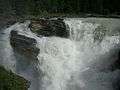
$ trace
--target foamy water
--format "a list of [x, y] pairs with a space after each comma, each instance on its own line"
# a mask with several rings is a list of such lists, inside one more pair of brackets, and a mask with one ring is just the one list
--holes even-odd
[[[84, 22], [80, 19], [65, 19], [64, 21], [69, 27], [70, 33], [70, 37], [68, 38], [54, 37], [56, 36], [50, 37], [38, 37], [33, 33], [32, 33], [28, 27], [29, 23], [29, 21], [26, 22], [21, 24], [17, 24], [7, 29], [12, 30], [17, 30], [19, 34], [25, 35], [25, 36], [36, 39], [37, 42], [36, 47], [40, 49], [40, 51], [37, 57], [39, 61], [35, 65], [35, 62], [33, 66], [37, 68], [35, 72], [38, 72], [39, 77], [34, 80], [35, 77], [29, 75], [32, 75], [28, 73], [34, 72], [33, 71], [28, 70], [32, 68], [28, 68], [25, 72], [24, 70], [20, 70], [19, 74], [28, 79], [33, 83], [30, 84], [32, 84], [29, 90], [35, 90], [34, 87], [37, 90], [115, 90], [113, 85], [113, 81], [117, 80], [118, 77], [120, 72], [119, 70], [114, 71], [110, 71], [109, 68], [110, 66], [114, 61], [117, 56], [113, 58], [112, 56], [117, 53], [117, 49], [119, 49], [120, 38], [119, 34], [110, 35], [111, 31], [105, 24], [101, 25], [101, 23], [96, 23]], [[7, 52], [3, 52], [8, 55], [8, 58], [10, 57], [12, 56], [8, 54], [8, 53], [12, 52], [11, 54], [13, 55], [13, 53], [12, 49], [9, 44], [5, 43], [11, 48], [7, 48]], [[8, 59], [6, 59], [9, 61], [3, 61], [9, 64], [12, 62]], [[7, 57], [4, 56], [5, 60]], [[35, 83], [37, 83], [36, 87]], [[15, 64], [16, 60], [14, 63]]]

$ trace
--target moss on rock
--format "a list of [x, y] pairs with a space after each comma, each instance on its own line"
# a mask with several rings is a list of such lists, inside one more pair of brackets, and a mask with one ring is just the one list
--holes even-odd
[[17, 75], [16, 75], [10, 71], [5, 70], [1, 65], [0, 68], [0, 90], [28, 90], [29, 86], [28, 81], [21, 77]]

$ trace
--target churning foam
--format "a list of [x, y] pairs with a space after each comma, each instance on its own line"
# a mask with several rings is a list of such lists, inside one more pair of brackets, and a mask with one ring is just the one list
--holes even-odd
[[[112, 72], [110, 72], [107, 68], [107, 73], [103, 71], [110, 65], [110, 64], [114, 62], [115, 59], [110, 59], [112, 58], [111, 55], [114, 54], [114, 50], [119, 48], [120, 38], [120, 36], [113, 36], [108, 34], [110, 30], [107, 29], [107, 27], [100, 25], [102, 24], [83, 22], [78, 19], [69, 19], [65, 20], [65, 23], [68, 24], [70, 31], [70, 40], [75, 43], [76, 49], [77, 53], [78, 51], [76, 62], [79, 62], [74, 65], [76, 65], [80, 63], [83, 65], [78, 65], [79, 70], [75, 73], [78, 74], [75, 78], [74, 83], [72, 80], [71, 83], [73, 83], [69, 85], [69, 89], [67, 90], [112, 90], [114, 89], [112, 85], [113, 83], [113, 78], [118, 77], [114, 72]], [[115, 71], [117, 74], [120, 73], [120, 71], [118, 70], [116, 71]], [[86, 71], [83, 72], [80, 72], [82, 67], [82, 69]], [[88, 69], [85, 68], [89, 67], [88, 68]], [[76, 82], [76, 86], [75, 84]]]
[[[42, 82], [40, 86], [38, 86], [40, 90], [113, 90], [112, 84], [113, 78], [118, 77], [116, 76], [119, 72], [119, 70], [112, 72], [107, 72], [101, 71], [99, 70], [103, 69], [109, 65], [114, 61], [110, 59], [109, 59], [112, 49], [114, 52], [114, 48], [118, 48], [120, 41], [120, 36], [110, 36], [106, 33], [110, 32], [105, 28], [99, 28], [102, 27], [101, 25], [96, 23], [96, 24], [84, 22], [84, 24], [81, 20], [71, 19], [67, 19], [63, 21], [69, 26], [70, 33], [70, 37], [68, 39], [52, 36], [54, 37], [39, 37], [35, 34], [32, 33], [28, 27], [29, 23], [30, 22], [28, 22], [21, 24], [17, 24], [13, 26], [15, 31], [16, 29], [19, 33], [28, 37], [36, 39], [37, 43], [37, 45], [36, 45], [40, 50], [40, 51], [37, 57], [39, 61], [36, 65], [37, 68], [39, 73], [42, 73], [42, 75], [38, 81], [38, 82]], [[105, 64], [108, 63], [110, 64]]]

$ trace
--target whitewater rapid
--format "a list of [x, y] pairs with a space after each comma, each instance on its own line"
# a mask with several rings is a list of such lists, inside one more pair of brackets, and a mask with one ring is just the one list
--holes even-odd
[[[3, 42], [0, 42], [5, 44], [2, 54], [4, 54], [2, 62], [3, 66], [7, 66], [12, 68], [14, 72], [16, 72], [32, 82], [31, 84], [32, 84], [29, 90], [116, 90], [113, 85], [114, 81], [118, 79], [120, 74], [120, 70], [110, 71], [109, 69], [110, 65], [114, 62], [115, 58], [118, 56], [114, 54], [118, 53], [118, 51], [120, 47], [120, 36], [116, 30], [115, 34], [111, 33], [114, 26], [109, 26], [114, 24], [109, 25], [98, 23], [102, 21], [102, 20], [94, 22], [87, 22], [80, 19], [77, 19], [69, 18], [64, 20], [70, 35], [69, 38], [63, 38], [54, 36], [50, 37], [38, 37], [36, 34], [32, 33], [28, 27], [30, 22], [28, 20], [24, 23], [18, 23], [5, 30], [6, 34], [3, 35], [8, 37], [4, 39], [7, 40], [7, 43]], [[19, 34], [24, 35], [28, 37], [33, 38], [37, 41], [37, 43], [36, 47], [40, 49], [40, 51], [37, 57], [39, 62], [33, 65], [37, 68], [37, 72], [40, 74], [42, 71], [43, 76], [38, 76], [38, 77], [35, 81], [33, 76], [30, 76], [31, 70], [30, 72], [29, 68], [26, 70], [21, 69], [20, 72], [19, 72], [15, 70], [17, 66], [15, 62], [20, 63], [14, 58], [14, 53], [9, 43], [9, 34], [11, 30], [17, 30]], [[109, 23], [108, 22], [107, 19], [105, 22]], [[19, 68], [21, 68], [20, 66], [19, 64]], [[33, 83], [37, 83], [36, 85]]]

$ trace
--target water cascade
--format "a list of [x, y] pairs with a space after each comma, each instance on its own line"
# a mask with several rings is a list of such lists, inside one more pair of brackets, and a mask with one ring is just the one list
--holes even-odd
[[[42, 74], [38, 79], [36, 82], [39, 83], [37, 87], [38, 90], [115, 90], [114, 86], [113, 85], [114, 81], [117, 80], [120, 73], [120, 71], [118, 70], [110, 71], [110, 66], [114, 61], [117, 57], [116, 53], [118, 53], [118, 51], [120, 43], [120, 35], [116, 34], [112, 35], [113, 33], [108, 29], [111, 29], [104, 26], [106, 25], [102, 25], [98, 23], [83, 22], [81, 19], [72, 19], [68, 18], [63, 21], [68, 25], [67, 29], [69, 29], [70, 34], [69, 38], [63, 38], [55, 36], [49, 37], [38, 37], [36, 34], [32, 33], [28, 27], [29, 23], [29, 21], [22, 23], [23, 24], [18, 23], [12, 26], [6, 30], [4, 31], [11, 30], [17, 30], [19, 34], [24, 35], [27, 37], [34, 38], [37, 42], [36, 47], [40, 49], [40, 51], [37, 57], [39, 62], [34, 65], [37, 69], [37, 71], [40, 75], [42, 72]], [[12, 63], [8, 60], [13, 60], [11, 55], [9, 54], [13, 54], [12, 49], [11, 47], [10, 49], [5, 47], [4, 49], [7, 49], [8, 51], [3, 53], [9, 57], [4, 57], [3, 61], [9, 63]], [[26, 78], [31, 80], [31, 83], [34, 78], [30, 76], [29, 75], [30, 71], [28, 72], [23, 70], [20, 71], [19, 74]], [[33, 87], [35, 86], [33, 85], [28, 89], [31, 90], [35, 90]], [[17, 62], [14, 57], [14, 64]], [[9, 36], [9, 32], [5, 35]], [[6, 63], [2, 63], [5, 65], [6, 67]], [[17, 66], [15, 65], [14, 70]], [[1, 43], [3, 43], [8, 44], [4, 42]], [[7, 61], [4, 60], [5, 59], [7, 59]]]

